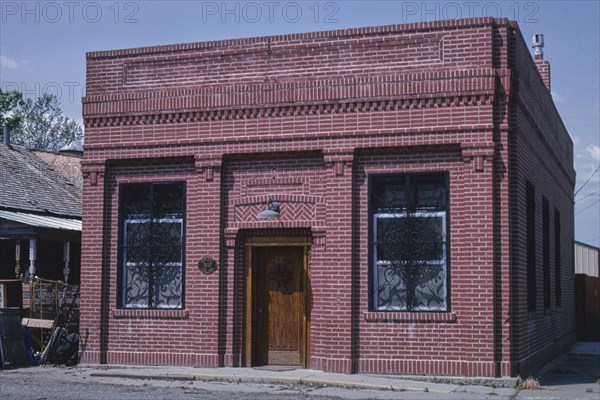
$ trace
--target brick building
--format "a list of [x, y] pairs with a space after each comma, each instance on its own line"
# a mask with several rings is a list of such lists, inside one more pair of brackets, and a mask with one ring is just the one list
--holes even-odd
[[550, 97], [549, 65], [540, 54], [533, 60], [516, 22], [481, 18], [87, 53], [87, 94], [83, 101], [87, 148], [83, 162], [84, 188], [81, 323], [81, 361], [89, 363], [163, 364], [201, 366], [249, 366], [267, 364], [292, 364], [329, 371], [482, 376], [521, 375], [563, 350], [575, 337], [572, 252], [574, 171], [571, 140]]

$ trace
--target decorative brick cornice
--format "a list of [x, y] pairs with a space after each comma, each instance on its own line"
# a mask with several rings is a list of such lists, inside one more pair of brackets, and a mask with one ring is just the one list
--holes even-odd
[[494, 96], [496, 76], [508, 74], [506, 70], [481, 69], [466, 71], [443, 71], [432, 73], [415, 73], [389, 76], [383, 75], [379, 76], [303, 82], [269, 83], [249, 85], [212, 86], [193, 89], [182, 89], [166, 91], [147, 91], [109, 95], [86, 96], [83, 101], [84, 118], [86, 127], [131, 125], [149, 125], [205, 121], [324, 114], [348, 113], [421, 108], [480, 105], [491, 104]]
[[150, 125], [205, 121], [278, 117], [285, 116], [297, 116], [377, 111], [386, 111], [402, 109], [451, 106], [459, 106], [482, 105], [490, 104], [493, 99], [492, 93], [456, 96], [385, 100], [368, 100], [352, 102], [296, 105], [290, 104], [259, 107], [255, 108], [210, 110], [178, 112], [162, 114], [128, 115], [130, 116], [117, 115], [98, 117], [86, 117], [85, 122], [85, 127], [96, 127], [130, 125]]

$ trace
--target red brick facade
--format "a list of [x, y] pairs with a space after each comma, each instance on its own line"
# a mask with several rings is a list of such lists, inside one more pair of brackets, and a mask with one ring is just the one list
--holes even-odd
[[[516, 24], [506, 20], [470, 19], [89, 53], [87, 57], [87, 94], [82, 103], [86, 128], [81, 307], [81, 362], [90, 363], [209, 366], [245, 366], [245, 246], [251, 236], [302, 236], [310, 238], [310, 299], [307, 367], [341, 372], [492, 376], [523, 374], [564, 349], [575, 337], [572, 248], [574, 176], [571, 141]], [[369, 178], [381, 173], [438, 172], [448, 174], [448, 311], [442, 312], [374, 311], [371, 305]], [[119, 185], [124, 183], [184, 181], [186, 185], [185, 213], [184, 308], [175, 310], [119, 308]], [[537, 307], [528, 311], [526, 187], [535, 186]], [[267, 222], [256, 217], [270, 198], [281, 203], [281, 219]], [[550, 303], [545, 304], [543, 261], [550, 245]], [[550, 243], [544, 243], [542, 197], [550, 204]], [[196, 263], [207, 256], [216, 260], [219, 268], [212, 274], [201, 274]], [[560, 238], [555, 238], [555, 209], [560, 217]], [[557, 306], [557, 284], [562, 292]]]

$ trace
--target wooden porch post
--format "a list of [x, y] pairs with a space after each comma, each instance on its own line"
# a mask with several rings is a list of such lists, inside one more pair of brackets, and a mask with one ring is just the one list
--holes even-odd
[[16, 263], [15, 268], [15, 276], [17, 279], [21, 279], [21, 270], [20, 259], [21, 241], [20, 239], [16, 239], [15, 250], [15, 259]]
[[63, 251], [63, 255], [64, 269], [63, 268], [64, 283], [67, 284], [70, 270], [69, 268], [70, 256], [70, 242], [68, 241], [64, 243]]
[[34, 278], [36, 271], [36, 254], [37, 250], [36, 246], [37, 244], [37, 240], [35, 239], [30, 239], [29, 242], [29, 282], [32, 282]]

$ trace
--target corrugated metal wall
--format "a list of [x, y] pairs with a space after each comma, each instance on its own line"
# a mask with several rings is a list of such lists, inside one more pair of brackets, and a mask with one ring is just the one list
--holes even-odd
[[574, 243], [575, 267], [575, 274], [585, 274], [589, 276], [600, 277], [599, 271], [600, 257], [600, 249], [592, 246], [577, 242]]

